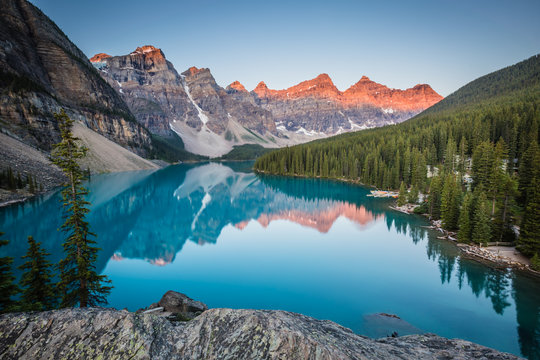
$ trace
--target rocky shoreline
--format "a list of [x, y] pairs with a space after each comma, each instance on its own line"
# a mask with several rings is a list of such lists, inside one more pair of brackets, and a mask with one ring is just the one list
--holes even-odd
[[[466, 256], [471, 259], [479, 261], [491, 267], [498, 268], [510, 268], [520, 270], [536, 276], [540, 276], [540, 272], [535, 270], [530, 266], [530, 262], [513, 247], [507, 247], [510, 251], [514, 252], [514, 256], [508, 256], [501, 254], [497, 246], [482, 247], [477, 245], [466, 244], [457, 242], [457, 234], [446, 230], [442, 228], [442, 224], [440, 220], [437, 221], [429, 219], [431, 224], [428, 228], [440, 231], [442, 235], [437, 238], [452, 241], [460, 251], [462, 255]], [[419, 205], [406, 204], [402, 206], [390, 206], [391, 209], [407, 214], [414, 214], [414, 209]]]
[[[5, 359], [246, 359], [435, 359], [519, 359], [519, 357], [459, 339], [448, 339], [432, 334], [411, 335], [372, 339], [354, 333], [349, 329], [327, 320], [319, 320], [296, 313], [274, 310], [207, 309], [205, 305], [182, 294], [168, 291], [155, 308], [133, 313], [128, 311], [103, 308], [70, 308], [37, 313], [16, 313], [1, 315], [0, 320], [0, 358]], [[193, 319], [186, 318], [186, 313], [192, 313]], [[176, 319], [171, 318], [164, 313], [171, 313]]]

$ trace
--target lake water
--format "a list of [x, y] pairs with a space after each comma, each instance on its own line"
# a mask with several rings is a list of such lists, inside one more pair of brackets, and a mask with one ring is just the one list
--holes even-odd
[[[414, 332], [433, 332], [442, 336], [462, 338], [501, 350], [536, 359], [540, 358], [540, 281], [520, 273], [496, 270], [460, 256], [454, 245], [437, 238], [437, 233], [427, 229], [428, 222], [422, 217], [395, 212], [388, 208], [390, 200], [367, 197], [369, 190], [359, 186], [323, 180], [257, 176], [250, 171], [251, 163], [175, 165], [158, 171], [144, 171], [94, 176], [89, 183], [91, 207], [89, 221], [101, 248], [97, 269], [112, 280], [114, 288], [108, 299], [111, 307], [135, 310], [157, 301], [169, 289], [182, 292], [213, 307], [279, 309], [302, 313], [321, 319], [330, 319], [358, 333], [374, 337], [385, 336], [395, 329], [401, 335]], [[56, 231], [62, 222], [59, 197], [58, 192], [23, 204], [0, 209], [0, 229], [11, 242], [0, 254], [14, 256], [16, 265], [21, 263], [20, 256], [26, 252], [26, 236], [33, 235], [52, 255], [50, 260], [57, 262], [62, 256], [62, 233]], [[404, 322], [374, 315], [376, 313], [397, 314]]]

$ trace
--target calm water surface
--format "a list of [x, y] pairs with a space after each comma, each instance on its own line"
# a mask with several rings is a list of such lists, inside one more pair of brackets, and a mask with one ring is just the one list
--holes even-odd
[[[540, 281], [516, 272], [493, 270], [474, 261], [461, 258], [453, 245], [437, 237], [423, 218], [399, 213], [388, 209], [389, 200], [366, 197], [369, 192], [366, 188], [331, 181], [257, 176], [250, 171], [251, 163], [176, 165], [157, 171], [145, 171], [94, 176], [89, 184], [92, 209], [89, 219], [101, 248], [97, 269], [113, 281], [114, 288], [108, 299], [111, 307], [135, 310], [157, 301], [164, 292], [172, 288], [214, 307], [281, 309], [335, 321], [359, 333], [374, 337], [384, 336], [396, 329], [400, 335], [417, 332], [433, 332], [446, 337], [458, 337], [533, 359], [540, 359]], [[11, 242], [1, 253], [16, 257], [15, 264], [21, 264], [20, 256], [26, 252], [26, 236], [32, 235], [52, 253], [51, 260], [57, 262], [62, 256], [62, 234], [57, 231], [62, 221], [58, 193], [25, 204], [0, 209], [0, 229]], [[407, 323], [388, 320], [372, 315], [381, 312], [399, 315]]]

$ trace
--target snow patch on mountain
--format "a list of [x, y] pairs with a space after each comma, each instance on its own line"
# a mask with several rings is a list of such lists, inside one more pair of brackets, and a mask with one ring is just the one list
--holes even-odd
[[194, 105], [198, 112], [198, 115], [201, 121], [205, 126], [208, 121], [208, 117], [194, 100], [191, 95], [189, 88], [189, 86], [183, 80], [183, 86], [186, 93], [189, 99], [193, 105]]

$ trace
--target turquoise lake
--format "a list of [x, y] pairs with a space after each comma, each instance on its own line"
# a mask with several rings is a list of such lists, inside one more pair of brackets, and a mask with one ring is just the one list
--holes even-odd
[[[378, 337], [389, 335], [394, 328], [401, 335], [414, 332], [433, 332], [446, 337], [465, 339], [532, 359], [540, 359], [540, 280], [518, 272], [492, 269], [475, 261], [461, 257], [454, 244], [437, 239], [438, 233], [427, 228], [429, 224], [424, 217], [403, 214], [389, 209], [390, 200], [367, 197], [370, 189], [344, 183], [324, 180], [258, 176], [251, 171], [251, 163], [205, 163], [175, 165], [156, 171], [143, 171], [93, 176], [89, 183], [91, 210], [88, 218], [101, 250], [96, 269], [111, 278], [114, 288], [108, 299], [110, 307], [136, 310], [158, 301], [167, 290], [179, 291], [212, 307], [278, 309], [297, 312], [321, 319], [330, 319], [363, 335]], [[15, 256], [15, 265], [21, 264], [21, 257], [26, 251], [26, 236], [33, 235], [51, 254], [51, 261], [56, 263], [62, 256], [63, 234], [57, 230], [62, 222], [59, 194], [54, 193], [29, 202], [0, 209], [0, 230], [11, 243], [1, 249], [1, 255]], [[376, 313], [396, 314], [405, 322], [388, 325]]]

